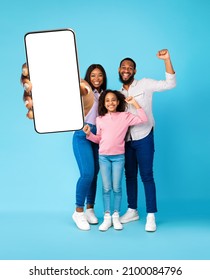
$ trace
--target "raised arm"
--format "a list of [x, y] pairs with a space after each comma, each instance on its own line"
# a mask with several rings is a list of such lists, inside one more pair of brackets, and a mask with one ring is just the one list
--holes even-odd
[[146, 122], [148, 121], [148, 119], [145, 113], [145, 112], [140, 105], [134, 98], [133, 96], [130, 96], [125, 99], [125, 100], [128, 104], [132, 104], [137, 110], [137, 115], [133, 115], [133, 119], [131, 116], [131, 124], [129, 125], [133, 125]]
[[157, 57], [160, 59], [164, 60], [165, 65], [165, 69], [167, 73], [171, 74], [175, 74], [175, 71], [174, 71], [170, 57], [169, 51], [167, 49], [163, 49], [159, 51], [158, 50]]

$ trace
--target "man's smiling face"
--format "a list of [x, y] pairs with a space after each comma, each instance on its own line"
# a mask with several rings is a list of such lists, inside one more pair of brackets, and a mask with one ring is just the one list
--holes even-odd
[[134, 76], [136, 72], [136, 69], [134, 69], [134, 65], [132, 61], [128, 60], [124, 60], [121, 64], [119, 68], [119, 77], [120, 81], [124, 84], [131, 84], [134, 79]]

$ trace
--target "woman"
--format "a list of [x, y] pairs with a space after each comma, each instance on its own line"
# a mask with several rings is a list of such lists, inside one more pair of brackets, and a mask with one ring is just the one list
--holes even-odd
[[[80, 177], [77, 183], [76, 190], [76, 209], [72, 216], [78, 228], [82, 230], [90, 230], [90, 224], [97, 224], [98, 220], [95, 215], [93, 210], [95, 201], [97, 179], [97, 175], [99, 170], [98, 155], [98, 145], [86, 139], [86, 134], [81, 130], [75, 132], [73, 136], [73, 148], [75, 157], [77, 161], [80, 172]], [[99, 64], [91, 64], [86, 72], [85, 79], [80, 81], [80, 91], [82, 96], [84, 109], [85, 123], [89, 124], [93, 133], [96, 133], [96, 127], [95, 125], [98, 112], [98, 99], [101, 93], [106, 89], [107, 79], [105, 69]], [[30, 95], [32, 85], [28, 77], [28, 69], [25, 63], [22, 68], [22, 72], [21, 81], [27, 94]], [[25, 104], [30, 113], [33, 106], [31, 96], [30, 98], [30, 102], [24, 98]], [[87, 207], [86, 213], [84, 213], [84, 205], [86, 201]], [[33, 120], [33, 116], [28, 113], [27, 117]]]
[[[86, 135], [83, 130], [79, 130], [74, 132], [73, 139], [73, 149], [74, 153], [79, 169], [80, 173], [80, 177], [77, 182], [76, 189], [76, 207], [75, 211], [72, 216], [73, 219], [79, 229], [84, 230], [90, 230], [90, 224], [97, 224], [98, 220], [94, 212], [94, 208], [96, 192], [97, 179], [97, 175], [99, 170], [98, 155], [98, 145], [86, 139]], [[81, 92], [83, 100], [85, 120], [85, 123], [89, 125], [92, 133], [96, 134], [96, 118], [98, 114], [98, 100], [101, 93], [106, 90], [106, 86], [107, 82], [106, 73], [103, 67], [99, 64], [93, 64], [88, 67], [84, 80], [86, 81], [81, 82]], [[85, 202], [86, 204], [86, 211], [84, 212]]]

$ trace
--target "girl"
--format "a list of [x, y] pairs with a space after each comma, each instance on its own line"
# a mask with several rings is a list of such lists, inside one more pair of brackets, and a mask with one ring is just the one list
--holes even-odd
[[[96, 118], [97, 133], [96, 135], [91, 132], [91, 128], [88, 124], [84, 126], [83, 130], [86, 134], [87, 139], [99, 144], [99, 162], [103, 185], [104, 217], [104, 222], [100, 225], [99, 230], [105, 231], [113, 225], [115, 230], [121, 230], [123, 227], [119, 219], [119, 215], [122, 195], [121, 184], [124, 167], [124, 139], [129, 126], [147, 122], [147, 117], [143, 110], [133, 97], [128, 97], [125, 99], [124, 95], [117, 91], [107, 90], [100, 95], [98, 112], [100, 116]], [[125, 111], [127, 103], [132, 105], [137, 109], [137, 115], [135, 115]], [[111, 190], [113, 190], [114, 196], [114, 201], [113, 214], [111, 217]]]

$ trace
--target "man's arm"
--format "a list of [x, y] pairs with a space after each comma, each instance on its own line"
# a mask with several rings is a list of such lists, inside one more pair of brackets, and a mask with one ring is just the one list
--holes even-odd
[[164, 49], [159, 51], [158, 50], [157, 57], [160, 59], [164, 60], [166, 72], [170, 74], [175, 74], [175, 71], [174, 71], [170, 57], [169, 51], [166, 49]]

